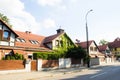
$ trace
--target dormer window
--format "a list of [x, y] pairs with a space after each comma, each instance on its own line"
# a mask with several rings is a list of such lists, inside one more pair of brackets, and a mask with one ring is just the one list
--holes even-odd
[[39, 44], [39, 42], [35, 40], [28, 40], [33, 44]]
[[3, 35], [3, 40], [8, 40], [6, 41], [10, 40], [10, 32], [6, 30], [4, 30]]

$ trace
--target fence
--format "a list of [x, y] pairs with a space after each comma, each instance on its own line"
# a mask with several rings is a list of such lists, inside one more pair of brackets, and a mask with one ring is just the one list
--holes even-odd
[[14, 73], [19, 72], [30, 72], [31, 70], [31, 64], [30, 66], [31, 63], [28, 59], [25, 64], [23, 60], [0, 60], [0, 74]]
[[[84, 66], [83, 64], [83, 60], [78, 60], [67, 58], [63, 59], [65, 58], [61, 58], [58, 60], [44, 60], [40, 59], [31, 61], [32, 60], [26, 60], [26, 62], [24, 65], [22, 60], [1, 60], [0, 63], [0, 74], [5, 73], [10, 73], [19, 72], [23, 72], [38, 71], [43, 70], [45, 68], [55, 68], [53, 67], [60, 68], [64, 68], [75, 67], [79, 67]], [[90, 60], [91, 65], [98, 65], [102, 62], [101, 59], [97, 58], [93, 59]]]
[[52, 67], [50, 68], [54, 67], [58, 67], [59, 65], [59, 64], [58, 60], [42, 60], [42, 68], [48, 68]]
[[13, 70], [24, 69], [25, 67], [23, 63], [23, 60], [0, 60], [0, 70]]

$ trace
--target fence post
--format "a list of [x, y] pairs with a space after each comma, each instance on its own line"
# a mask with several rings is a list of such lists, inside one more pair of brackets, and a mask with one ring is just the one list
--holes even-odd
[[[84, 66], [84, 62], [82, 58], [81, 61], [81, 62], [80, 66], [83, 67]], [[90, 64], [91, 66], [91, 63]]]
[[42, 69], [42, 59], [38, 59], [37, 62], [37, 71], [43, 70]]
[[65, 68], [70, 68], [71, 66], [71, 58], [65, 58], [64, 60]]
[[64, 58], [59, 58], [59, 68], [64, 68], [65, 67], [64, 62]]
[[27, 59], [25, 62], [25, 70], [28, 72], [32, 71], [31, 70], [31, 60]]

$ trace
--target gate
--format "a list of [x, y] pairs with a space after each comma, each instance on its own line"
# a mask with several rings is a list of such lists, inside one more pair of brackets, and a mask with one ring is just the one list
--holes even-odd
[[31, 71], [37, 71], [37, 61], [36, 60], [32, 60], [31, 63]]

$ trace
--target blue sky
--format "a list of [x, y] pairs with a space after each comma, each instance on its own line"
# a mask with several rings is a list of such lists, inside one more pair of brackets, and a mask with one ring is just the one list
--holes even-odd
[[120, 31], [120, 9], [119, 11], [120, 5], [119, 6], [120, 1], [118, 0], [11, 0], [0, 0], [0, 12], [4, 14], [9, 18], [12, 25], [13, 25], [13, 29], [23, 31], [29, 30], [33, 33], [41, 35], [47, 36], [55, 34], [57, 29], [61, 26], [74, 42], [75, 42], [75, 39], [79, 39], [80, 41], [84, 41], [86, 40], [85, 23], [85, 16], [87, 12], [91, 9], [93, 9], [93, 11], [89, 13], [88, 17], [87, 15], [87, 20], [89, 31], [89, 40], [94, 40], [98, 43], [101, 39], [104, 39], [108, 41], [113, 41], [116, 37], [120, 37], [119, 35]]

